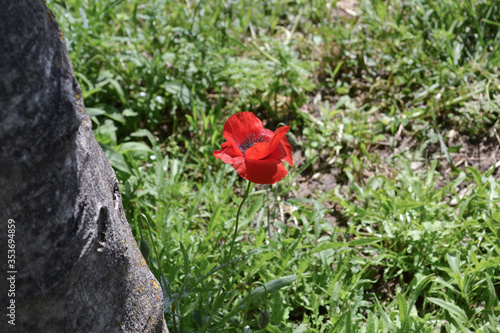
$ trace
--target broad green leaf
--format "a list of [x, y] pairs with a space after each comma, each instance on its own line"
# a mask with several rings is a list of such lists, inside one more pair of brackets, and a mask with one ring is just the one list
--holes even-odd
[[355, 246], [359, 246], [363, 245], [372, 244], [380, 242], [384, 240], [384, 238], [378, 237], [368, 237], [366, 238], [362, 238], [350, 241], [349, 243], [348, 241], [348, 245], [353, 247]]
[[97, 116], [102, 115], [106, 113], [106, 111], [99, 108], [87, 107], [89, 108], [86, 108], [87, 113], [90, 117], [95, 116]]
[[323, 243], [321, 244], [310, 253], [312, 254], [320, 252], [331, 249], [335, 249], [349, 246], [347, 243], [339, 242], [326, 242], [328, 243]]
[[425, 203], [421, 203], [409, 200], [401, 200], [396, 202], [396, 207], [397, 209], [408, 210], [423, 207]]
[[459, 320], [463, 324], [469, 323], [468, 322], [468, 318], [464, 310], [460, 308], [456, 305], [452, 303], [445, 301], [445, 300], [432, 297], [428, 297], [427, 300], [441, 307]]
[[264, 284], [265, 288], [262, 285], [252, 290], [251, 295], [251, 301], [254, 302], [265, 296], [265, 290], [269, 293], [282, 288], [296, 281], [298, 277], [294, 275], [287, 276], [275, 279]]
[[377, 304], [379, 311], [380, 312], [384, 323], [387, 328], [390, 332], [394, 332], [396, 331], [396, 327], [393, 322], [389, 317], [382, 307], [379, 301], [378, 302], [378, 298], [375, 297], [375, 300]]
[[128, 175], [131, 175], [132, 173], [122, 154], [121, 154], [115, 150], [111, 147], [110, 146], [101, 144], [101, 146], [107, 157], [112, 166], [117, 170], [121, 171]]
[[138, 159], [144, 159], [148, 157], [149, 155], [153, 154], [153, 152], [151, 148], [145, 144], [141, 142], [128, 142], [121, 144], [119, 147], [119, 152], [123, 154], [130, 153], [131, 153], [133, 157], [137, 160]]
[[404, 327], [406, 327], [407, 318], [408, 314], [408, 304], [403, 294], [398, 294], [397, 297], [399, 314], [399, 318]]
[[282, 331], [277, 327], [269, 324], [266, 328], [266, 332], [273, 333], [282, 333]]

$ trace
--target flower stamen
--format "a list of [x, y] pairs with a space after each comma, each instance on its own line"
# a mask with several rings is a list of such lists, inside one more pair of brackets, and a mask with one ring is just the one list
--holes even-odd
[[261, 135], [257, 135], [254, 133], [250, 133], [244, 140], [240, 145], [239, 148], [242, 153], [245, 153], [246, 150], [251, 147], [257, 143], [262, 142], [266, 142], [266, 139], [264, 135], [260, 134]]

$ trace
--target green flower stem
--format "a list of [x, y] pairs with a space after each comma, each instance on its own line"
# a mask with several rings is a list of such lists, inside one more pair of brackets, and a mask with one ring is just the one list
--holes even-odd
[[229, 252], [226, 262], [222, 279], [218, 290], [217, 295], [211, 309], [209, 317], [202, 331], [204, 333], [205, 333], [210, 325], [211, 321], [214, 311], [222, 290], [227, 274], [231, 259], [233, 249], [237, 235], [240, 215], [241, 210], [244, 203], [248, 197], [250, 191], [251, 183], [252, 182], [248, 181], [247, 187], [241, 202], [239, 206], [237, 211], [234, 232]]

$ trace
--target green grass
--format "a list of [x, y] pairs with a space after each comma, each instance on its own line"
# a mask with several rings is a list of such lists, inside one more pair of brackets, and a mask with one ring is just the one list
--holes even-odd
[[[282, 122], [290, 125], [297, 164], [284, 180], [273, 186], [253, 186], [243, 210], [231, 268], [209, 332], [500, 332], [500, 189], [498, 163], [500, 99], [500, 5], [496, 0], [362, 1], [352, 16], [341, 15], [334, 0], [200, 1], [69, 0], [48, 2], [62, 28], [74, 68], [96, 135], [117, 173], [127, 217], [149, 265], [164, 289], [165, 316], [170, 332], [198, 332], [206, 322], [221, 279], [237, 208], [246, 185], [231, 167], [214, 158], [212, 152], [221, 147], [223, 122], [232, 114], [246, 109], [255, 113], [273, 130]], [[269, 315], [269, 324], [263, 329], [261, 325]]]

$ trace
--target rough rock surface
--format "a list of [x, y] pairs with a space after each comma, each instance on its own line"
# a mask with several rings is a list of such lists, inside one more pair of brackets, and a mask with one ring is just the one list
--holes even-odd
[[[138, 248], [124, 214], [117, 179], [114, 172], [93, 135], [91, 122], [85, 111], [80, 88], [73, 74], [63, 36], [53, 15], [42, 0], [0, 0], [0, 280], [0, 332], [168, 332], [163, 317], [163, 297], [161, 287], [147, 266]], [[7, 262], [8, 245], [15, 245], [15, 262]], [[14, 299], [15, 326], [8, 323], [13, 317], [7, 315]]]

